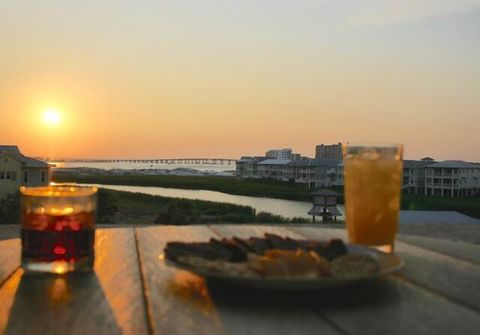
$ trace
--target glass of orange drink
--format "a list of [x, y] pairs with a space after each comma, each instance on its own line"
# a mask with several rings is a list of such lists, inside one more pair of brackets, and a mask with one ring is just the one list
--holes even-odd
[[344, 163], [344, 178], [345, 200], [346, 222], [349, 239], [351, 243], [371, 246], [386, 252], [393, 252], [394, 242], [398, 227], [398, 218], [400, 206], [401, 186], [403, 167], [403, 146], [399, 144], [377, 145], [349, 144], [351, 143], [342, 144]]

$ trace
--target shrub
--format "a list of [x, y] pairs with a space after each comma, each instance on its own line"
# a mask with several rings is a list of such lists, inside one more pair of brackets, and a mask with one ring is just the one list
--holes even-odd
[[104, 189], [99, 189], [97, 195], [97, 219], [99, 223], [113, 223], [115, 214], [118, 212], [118, 193], [114, 192]]
[[194, 224], [199, 223], [200, 215], [196, 212], [194, 207], [192, 203], [188, 201], [180, 200], [175, 200], [171, 202], [160, 212], [155, 220], [155, 224], [162, 224], [183, 225]]
[[262, 223], [283, 223], [287, 222], [287, 219], [285, 217], [278, 215], [274, 215], [270, 213], [266, 212], [261, 212], [256, 215], [256, 219], [255, 222]]
[[311, 219], [307, 218], [299, 217], [294, 217], [289, 220], [290, 223], [311, 223]]
[[7, 195], [6, 197], [0, 200], [0, 224], [19, 224], [20, 220], [20, 196], [19, 192]]
[[222, 223], [244, 223], [251, 222], [253, 218], [254, 217], [247, 216], [240, 214], [227, 214], [221, 216], [219, 221]]

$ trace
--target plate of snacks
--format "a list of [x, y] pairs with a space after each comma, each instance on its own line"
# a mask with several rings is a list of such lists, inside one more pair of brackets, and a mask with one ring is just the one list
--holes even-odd
[[254, 237], [244, 239], [235, 237], [228, 239], [211, 239], [207, 242], [168, 242], [164, 251], [164, 258], [167, 264], [212, 279], [224, 280], [244, 285], [267, 289], [297, 290], [322, 289], [344, 286], [381, 277], [399, 270], [403, 266], [403, 262], [397, 255], [385, 253], [365, 246], [346, 244], [341, 239], [332, 239], [328, 241], [317, 241], [293, 239], [288, 237], [282, 237], [272, 234], [265, 234], [264, 238]]

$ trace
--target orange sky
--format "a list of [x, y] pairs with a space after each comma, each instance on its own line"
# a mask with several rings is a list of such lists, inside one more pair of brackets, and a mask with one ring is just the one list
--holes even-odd
[[[241, 3], [228, 1], [138, 2], [136, 6], [124, 1], [102, 3], [86, 1], [80, 5], [54, 1], [41, 4], [21, 1], [0, 2], [0, 46], [0, 144], [17, 144], [28, 155], [101, 158], [222, 157], [236, 158], [242, 155], [260, 155], [270, 148], [290, 147], [295, 151], [313, 157], [315, 144], [345, 141], [393, 142], [405, 144], [406, 158], [460, 159], [480, 162], [480, 76], [478, 32], [480, 28], [480, 7], [477, 1], [442, 1], [435, 8], [427, 1], [408, 2], [409, 6], [367, 0], [361, 7], [350, 1], [306, 1], [302, 4], [286, 1], [246, 1]], [[41, 122], [42, 112], [49, 106], [62, 110], [62, 121], [58, 127], [50, 127]]]

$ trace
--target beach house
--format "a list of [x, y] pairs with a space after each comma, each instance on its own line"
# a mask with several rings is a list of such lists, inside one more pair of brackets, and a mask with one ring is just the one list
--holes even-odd
[[6, 195], [14, 193], [18, 190], [20, 186], [27, 186], [32, 187], [48, 185], [50, 178], [50, 167], [48, 163], [35, 159], [24, 156], [16, 145], [0, 145], [0, 199], [5, 197]]

